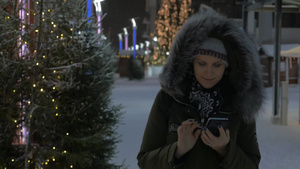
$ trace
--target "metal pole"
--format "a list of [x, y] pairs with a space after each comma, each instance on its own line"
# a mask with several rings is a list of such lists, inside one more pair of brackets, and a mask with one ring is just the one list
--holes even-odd
[[275, 70], [274, 77], [275, 75], [274, 82], [274, 88], [273, 86], [274, 92], [274, 105], [273, 110], [274, 108], [274, 116], [278, 116], [279, 115], [278, 111], [280, 110], [279, 107], [280, 93], [279, 89], [280, 85], [280, 52], [281, 48], [280, 44], [281, 36], [281, 10], [282, 0], [276, 0], [276, 4], [275, 19], [275, 51], [274, 55], [275, 59], [274, 65], [275, 63]]
[[288, 109], [288, 83], [287, 81], [283, 81], [282, 83], [281, 81], [281, 98], [282, 96], [281, 103], [281, 119], [280, 124], [283, 125], [287, 125], [288, 121], [287, 123]]
[[98, 12], [97, 14], [98, 28], [97, 33], [100, 34], [101, 32], [101, 12]]
[[133, 27], [133, 58], [136, 58], [136, 32], [137, 28], [135, 27]]
[[128, 50], [128, 35], [129, 34], [125, 35], [125, 50]]
[[248, 12], [246, 8], [247, 8], [247, 4], [246, 0], [243, 0], [242, 11], [243, 23], [243, 27], [245, 32], [248, 33], [247, 27], [248, 23]]
[[[300, 59], [299, 57], [298, 60], [298, 85], [299, 87], [298, 87], [300, 91]], [[299, 93], [299, 125], [300, 123], [300, 92]]]
[[[88, 15], [87, 17], [90, 18], [92, 14], [92, 0], [88, 0], [87, 4], [88, 2], [87, 6], [88, 10], [87, 16]], [[87, 21], [90, 22], [90, 20]]]
[[126, 28], [123, 28], [125, 39], [125, 49], [127, 52], [128, 48], [128, 32]]

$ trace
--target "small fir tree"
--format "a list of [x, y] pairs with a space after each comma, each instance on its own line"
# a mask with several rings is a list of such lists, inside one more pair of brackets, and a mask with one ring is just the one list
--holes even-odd
[[[112, 86], [114, 82], [114, 72], [113, 63], [116, 55], [107, 41], [101, 40], [101, 34], [97, 34], [97, 24], [93, 21], [94, 17], [86, 18], [86, 0], [63, 1], [59, 0], [42, 0], [35, 4], [33, 11], [27, 11], [35, 14], [35, 21], [29, 25], [21, 22], [18, 15], [22, 5], [11, 2], [4, 5], [12, 7], [9, 11], [2, 10], [0, 17], [7, 19], [0, 20], [0, 24], [6, 27], [0, 27], [0, 36], [2, 40], [0, 44], [0, 87], [0, 97], [1, 101], [0, 106], [1, 113], [0, 126], [1, 131], [0, 140], [1, 151], [0, 156], [0, 168], [62, 168], [78, 168], [90, 169], [99, 168], [104, 169], [119, 168], [123, 167], [110, 162], [114, 154], [116, 145], [118, 141], [115, 129], [121, 114], [120, 106], [112, 105], [110, 97]], [[24, 46], [29, 47], [25, 53]], [[27, 31], [22, 33], [24, 26]], [[8, 28], [15, 28], [14, 31]]]

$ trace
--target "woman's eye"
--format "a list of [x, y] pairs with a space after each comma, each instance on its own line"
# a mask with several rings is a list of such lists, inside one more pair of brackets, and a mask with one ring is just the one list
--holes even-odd
[[214, 64], [215, 67], [219, 67], [223, 64], [221, 63], [217, 63], [219, 64]]
[[198, 62], [198, 65], [203, 66], [205, 66], [205, 63], [202, 62]]

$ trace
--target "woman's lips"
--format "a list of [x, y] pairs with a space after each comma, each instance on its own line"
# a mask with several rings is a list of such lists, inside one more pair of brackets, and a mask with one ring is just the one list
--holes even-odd
[[207, 81], [211, 81], [215, 79], [213, 78], [204, 78], [203, 76], [203, 79]]

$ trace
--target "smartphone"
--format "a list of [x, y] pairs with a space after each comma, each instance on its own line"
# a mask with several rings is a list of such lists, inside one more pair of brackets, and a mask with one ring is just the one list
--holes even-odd
[[230, 120], [227, 118], [220, 118], [216, 117], [212, 117], [210, 118], [209, 118], [206, 124], [206, 128], [208, 128], [210, 132], [211, 132], [216, 136], [218, 137], [220, 135], [219, 132], [218, 126], [220, 125], [223, 126], [224, 129], [228, 129], [230, 124]]

